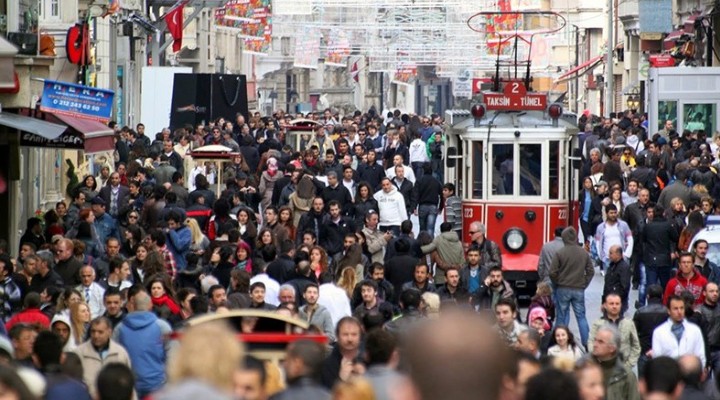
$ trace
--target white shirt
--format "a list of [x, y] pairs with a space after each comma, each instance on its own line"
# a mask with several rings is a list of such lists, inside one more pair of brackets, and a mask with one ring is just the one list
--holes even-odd
[[279, 289], [280, 286], [278, 282], [270, 277], [266, 273], [262, 273], [252, 277], [250, 281], [250, 285], [256, 282], [262, 282], [265, 286], [265, 302], [274, 306], [278, 306], [280, 304], [278, 299]]
[[[403, 165], [405, 179], [407, 179], [414, 184], [416, 180], [413, 169], [407, 165]], [[387, 169], [386, 170], [386, 176], [392, 180], [395, 176], [395, 167], [394, 165]]]
[[606, 223], [605, 228], [604, 235], [604, 239], [601, 243], [602, 248], [598, 249], [600, 257], [603, 259], [609, 259], [609, 251], [612, 246], [617, 245], [622, 248], [622, 242], [619, 227], [617, 223], [611, 225]]
[[102, 286], [95, 282], [92, 282], [90, 286], [88, 287], [86, 292], [86, 286], [80, 285], [76, 288], [81, 294], [86, 303], [89, 305], [92, 320], [93, 319], [105, 313], [104, 298], [103, 298], [105, 290]]
[[331, 315], [333, 323], [333, 326], [337, 326], [338, 321], [344, 317], [353, 315], [352, 313], [349, 299], [345, 291], [337, 286], [333, 283], [327, 283], [319, 286], [319, 293], [318, 304], [322, 305], [327, 308]]
[[659, 326], [653, 331], [652, 342], [652, 347], [653, 357], [666, 356], [677, 359], [681, 356], [688, 354], [697, 356], [701, 361], [701, 365], [706, 365], [705, 347], [701, 330], [698, 326], [683, 319], [684, 332], [679, 342], [671, 330], [673, 324], [673, 320], [669, 319]]
[[400, 226], [402, 222], [408, 219], [406, 207], [403, 195], [393, 186], [391, 192], [387, 193], [382, 189], [375, 193], [374, 196], [378, 203], [379, 213], [379, 226]]
[[411, 164], [414, 162], [429, 162], [430, 160], [427, 155], [427, 145], [421, 138], [417, 138], [411, 142], [409, 148], [409, 160]]

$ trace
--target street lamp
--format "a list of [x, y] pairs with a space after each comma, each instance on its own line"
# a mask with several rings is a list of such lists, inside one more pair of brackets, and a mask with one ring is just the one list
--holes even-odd
[[634, 112], [639, 108], [639, 105], [640, 101], [639, 96], [631, 94], [626, 101], [628, 109], [629, 109]]

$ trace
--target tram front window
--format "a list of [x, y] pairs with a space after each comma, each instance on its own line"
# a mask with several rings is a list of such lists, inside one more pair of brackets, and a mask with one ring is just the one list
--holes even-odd
[[513, 174], [514, 170], [514, 159], [513, 144], [493, 144], [493, 160], [492, 165], [493, 169], [492, 180], [492, 193], [495, 195], [514, 195], [514, 178]]
[[542, 144], [520, 144], [519, 148], [520, 166], [519, 176], [520, 178], [520, 194], [526, 196], [538, 196], [542, 195], [542, 183], [541, 179], [542, 173]]

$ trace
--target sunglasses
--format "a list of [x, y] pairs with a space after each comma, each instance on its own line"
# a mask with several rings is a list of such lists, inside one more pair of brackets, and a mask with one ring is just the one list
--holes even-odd
[[131, 215], [127, 218], [132, 219], [138, 219], [138, 216], [136, 215]]

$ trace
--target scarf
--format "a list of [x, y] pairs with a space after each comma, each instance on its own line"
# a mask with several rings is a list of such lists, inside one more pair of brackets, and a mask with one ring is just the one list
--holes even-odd
[[152, 302], [153, 306], [158, 307], [167, 306], [169, 310], [170, 310], [172, 314], [179, 314], [181, 310], [179, 306], [166, 294], [165, 294], [160, 297], [156, 298], [152, 296]]

